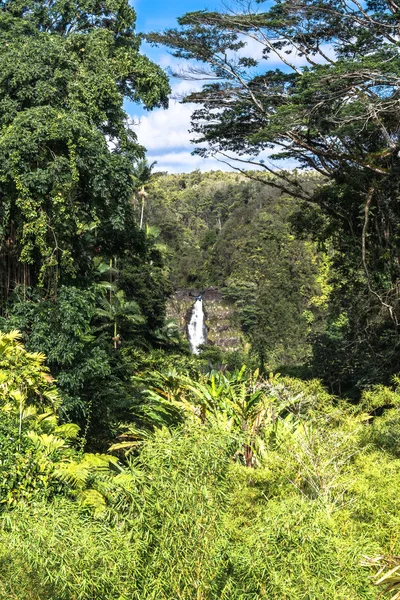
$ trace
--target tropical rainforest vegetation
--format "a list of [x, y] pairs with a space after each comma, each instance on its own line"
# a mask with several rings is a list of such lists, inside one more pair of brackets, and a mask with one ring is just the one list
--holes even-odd
[[[301, 213], [294, 224], [300, 235], [312, 235], [317, 242], [325, 244], [328, 240], [334, 250], [334, 289], [331, 299], [332, 310], [326, 334], [316, 340], [315, 351], [320, 371], [334, 386], [336, 391], [362, 386], [399, 370], [398, 284], [399, 272], [398, 156], [399, 146], [397, 101], [399, 76], [398, 51], [399, 6], [391, 0], [369, 0], [361, 3], [356, 0], [278, 0], [274, 2], [237, 3], [230, 11], [189, 13], [179, 19], [179, 28], [149, 35], [150, 42], [166, 44], [177, 58], [191, 61], [186, 70], [186, 77], [207, 80], [202, 90], [189, 95], [185, 100], [197, 104], [192, 121], [199, 154], [216, 156], [242, 170], [254, 166], [275, 176], [274, 185], [302, 200]], [[321, 175], [321, 185], [309, 190], [297, 174], [271, 168], [270, 159], [287, 162]]]
[[[269, 184], [269, 175], [257, 182], [238, 174], [218, 172], [205, 173], [195, 172], [189, 174], [171, 175], [155, 173], [147, 187], [148, 195], [144, 215], [147, 222], [165, 246], [165, 262], [173, 289], [192, 288], [202, 290], [214, 286], [221, 290], [224, 298], [235, 305], [235, 317], [250, 347], [250, 353], [245, 359], [262, 368], [291, 367], [309, 373], [312, 349], [311, 336], [324, 328], [329, 289], [328, 275], [330, 260], [328, 249], [324, 252], [311, 238], [304, 239], [294, 234], [291, 222], [299, 208], [299, 202]], [[307, 184], [310, 188], [318, 184], [315, 176], [309, 175]]]
[[[126, 0], [53, 0], [46, 2], [3, 0], [0, 11], [0, 600], [127, 600], [368, 599], [400, 597], [400, 392], [399, 365], [398, 72], [399, 7], [391, 0], [370, 3], [278, 0], [223, 13], [196, 12], [180, 18], [180, 28], [147, 36], [151, 42], [167, 44], [182, 59], [195, 59], [186, 76], [212, 79], [187, 100], [198, 103], [192, 123], [204, 146], [198, 152], [239, 160], [236, 171], [171, 175], [154, 171], [131, 128], [122, 104], [126, 98], [148, 109], [167, 106], [170, 87], [166, 74], [140, 51], [141, 35], [135, 32], [135, 12]], [[196, 357], [174, 323], [165, 318], [168, 298], [176, 289], [217, 287], [235, 309], [235, 318], [248, 344], [239, 354], [206, 348]], [[297, 169], [271, 172], [264, 153], [296, 161]], [[249, 38], [261, 46], [260, 60], [245, 54]], [[264, 58], [279, 55], [282, 67], [270, 71]]]

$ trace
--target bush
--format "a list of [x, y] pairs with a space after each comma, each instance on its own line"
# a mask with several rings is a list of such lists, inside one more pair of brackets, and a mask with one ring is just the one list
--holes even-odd
[[362, 557], [399, 554], [400, 502], [400, 461], [389, 443], [389, 452], [378, 446], [381, 439], [392, 439], [391, 430], [396, 428], [395, 410], [370, 422], [362, 411], [337, 403], [314, 382], [303, 384], [291, 380], [275, 378], [264, 383], [274, 394], [272, 404], [276, 417], [267, 425], [256, 468], [247, 468], [237, 461], [237, 450], [243, 442], [242, 434], [231, 427], [228, 419], [204, 423], [194, 418], [171, 431], [164, 427], [149, 434], [125, 469], [112, 477], [98, 476], [96, 489], [105, 495], [103, 510], [97, 512], [89, 501], [78, 503], [59, 496], [43, 502], [32, 496], [30, 506], [23, 500], [2, 515], [0, 530], [0, 600], [261, 600], [375, 600], [378, 594], [366, 570], [361, 567]]

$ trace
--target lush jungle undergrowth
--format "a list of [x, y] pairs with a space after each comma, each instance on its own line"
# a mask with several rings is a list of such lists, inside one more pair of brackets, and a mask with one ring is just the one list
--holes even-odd
[[[363, 555], [398, 552], [400, 463], [393, 455], [375, 447], [364, 448], [361, 433], [350, 442], [347, 426], [340, 430], [345, 440], [347, 463], [338, 474], [330, 459], [337, 450], [331, 443], [319, 448], [320, 456], [305, 457], [305, 438], [283, 442], [279, 450], [266, 453], [265, 465], [251, 472], [231, 461], [231, 440], [214, 429], [190, 428], [170, 434], [163, 431], [143, 447], [140, 459], [129, 468], [129, 488], [122, 512], [112, 518], [92, 516], [71, 501], [36, 502], [32, 505], [21, 505], [3, 515], [0, 540], [0, 598], [51, 600], [124, 599], [245, 599], [249, 598], [304, 599], [343, 599], [378, 598], [377, 590], [369, 583], [369, 573], [360, 566]], [[321, 443], [322, 430], [313, 433], [312, 443]], [[349, 447], [360, 454], [348, 459]], [[390, 424], [379, 427], [389, 436]], [[322, 481], [318, 470], [320, 464], [323, 471]]]
[[[288, 155], [321, 172], [331, 181], [321, 187], [312, 175], [279, 186], [276, 179], [257, 178], [257, 186], [230, 175], [150, 176], [151, 169], [123, 108], [127, 99], [149, 109], [167, 106], [170, 89], [165, 73], [140, 52], [141, 35], [135, 33], [136, 14], [127, 0], [52, 0], [46, 2], [2, 0], [0, 14], [0, 600], [331, 600], [377, 599], [380, 592], [372, 583], [385, 584], [391, 597], [400, 587], [397, 558], [388, 559], [377, 581], [365, 555], [377, 564], [400, 553], [399, 380], [389, 387], [392, 376], [400, 371], [399, 231], [397, 80], [399, 29], [382, 38], [395, 13], [373, 2], [350, 26], [346, 6], [335, 10], [331, 28], [324, 26], [327, 12], [315, 13], [315, 3], [309, 3], [309, 47], [310, 55], [339, 29], [338, 62], [291, 74], [275, 72], [253, 92], [267, 95], [248, 114], [254, 136], [238, 139], [237, 116], [242, 134], [248, 135], [243, 104], [227, 102], [229, 135], [241, 151], [268, 148], [283, 134], [296, 133]], [[226, 357], [211, 347], [197, 360], [179, 338], [177, 326], [165, 319], [165, 305], [172, 285], [218, 285], [236, 307], [252, 353]], [[230, 21], [211, 14], [211, 39], [202, 29], [203, 12], [188, 38], [179, 37], [196, 53], [198, 33], [203, 60], [213, 55], [215, 39], [226, 59], [243, 44], [225, 30]], [[264, 375], [239, 365], [247, 361], [262, 365], [310, 366], [342, 398], [353, 390], [352, 403], [328, 394], [319, 382]], [[279, 2], [265, 18], [287, 39], [286, 23], [297, 37], [292, 15], [299, 3]], [[370, 67], [386, 87], [372, 107], [364, 86], [370, 87]], [[310, 98], [316, 99], [333, 89], [325, 103], [310, 106]], [[349, 103], [348, 79], [354, 80], [357, 93]], [[253, 69], [255, 61], [242, 58], [236, 65]], [[345, 140], [338, 156], [331, 139]], [[207, 364], [229, 368], [207, 373]]]
[[328, 395], [317, 381], [305, 382], [277, 376], [262, 377], [256, 372], [213, 373], [193, 379], [176, 371], [148, 373], [143, 381], [143, 401], [153, 418], [153, 427], [139, 429], [130, 424], [107, 455], [84, 454], [76, 425], [58, 423], [59, 399], [56, 387], [44, 367], [44, 356], [27, 352], [16, 333], [0, 335], [0, 497], [0, 599], [28, 600], [261, 599], [375, 599], [379, 595], [370, 578], [371, 571], [362, 566], [363, 557], [399, 554], [400, 501], [399, 416], [400, 392], [395, 388], [379, 387], [365, 394], [357, 408]]

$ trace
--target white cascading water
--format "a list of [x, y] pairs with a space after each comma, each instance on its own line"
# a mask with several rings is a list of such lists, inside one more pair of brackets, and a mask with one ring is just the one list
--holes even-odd
[[199, 296], [194, 303], [188, 327], [188, 338], [193, 354], [199, 354], [199, 346], [206, 343], [207, 333], [205, 322], [203, 304], [203, 300], [201, 296]]

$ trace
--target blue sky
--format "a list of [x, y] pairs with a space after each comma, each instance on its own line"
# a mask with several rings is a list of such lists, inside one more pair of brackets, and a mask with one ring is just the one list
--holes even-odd
[[[188, 104], [183, 105], [172, 98], [168, 110], [159, 109], [144, 111], [140, 106], [127, 102], [125, 107], [132, 120], [132, 126], [138, 137], [139, 142], [147, 148], [147, 157], [150, 162], [157, 161], [156, 170], [168, 171], [173, 173], [188, 172], [198, 168], [203, 171], [220, 169], [227, 170], [227, 166], [212, 158], [205, 159], [191, 155], [194, 148], [189, 131], [191, 114], [194, 107]], [[211, 10], [223, 9], [222, 0], [131, 0], [137, 12], [137, 32], [161, 31], [177, 25], [176, 19], [187, 12], [206, 9]], [[171, 66], [179, 67], [179, 61], [170, 55], [166, 48], [155, 48], [143, 43], [142, 52], [165, 69]], [[173, 95], [183, 95], [200, 86], [199, 82], [194, 82], [172, 79], [171, 84]], [[257, 42], [249, 47], [246, 54], [260, 57], [260, 46]], [[287, 68], [277, 59], [272, 57], [267, 60], [270, 68]], [[299, 56], [291, 55], [291, 59], [300, 67], [305, 60]], [[289, 163], [281, 166], [290, 168], [296, 165]], [[331, 53], [332, 49], [326, 47], [325, 52]], [[267, 156], [262, 157], [268, 160]]]
[[137, 13], [137, 24], [138, 30], [143, 31], [157, 30], [175, 26], [177, 18], [187, 12], [205, 9], [213, 10], [217, 8], [217, 3], [213, 4], [202, 0], [175, 0], [171, 1], [165, 0], [134, 0], [133, 3]]
[[[188, 105], [183, 105], [171, 98], [169, 110], [157, 109], [149, 112], [132, 103], [126, 103], [125, 107], [134, 124], [134, 128], [139, 140], [148, 150], [148, 158], [150, 162], [157, 161], [157, 170], [173, 172], [188, 172], [200, 167], [202, 171], [224, 168], [220, 163], [212, 159], [204, 159], [190, 155], [194, 148], [190, 141], [189, 127], [192, 108]], [[214, 3], [203, 0], [151, 0], [133, 0], [133, 5], [137, 13], [137, 32], [161, 31], [166, 28], [175, 27], [177, 23], [176, 19], [187, 12], [205, 9], [214, 10], [220, 5], [218, 1]], [[165, 68], [177, 64], [166, 48], [155, 48], [143, 43], [141, 50], [155, 62]], [[187, 93], [194, 84], [172, 79], [171, 84], [174, 94]]]

